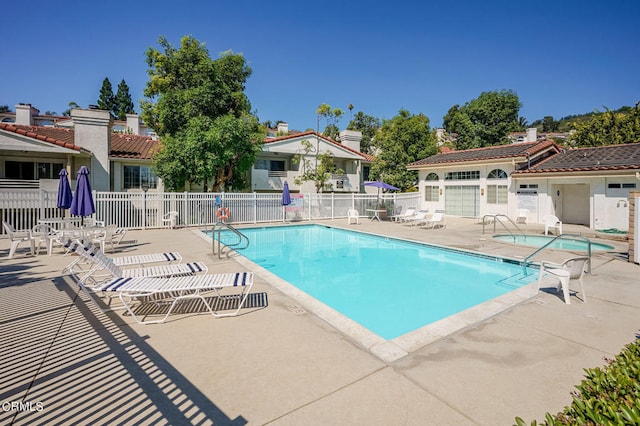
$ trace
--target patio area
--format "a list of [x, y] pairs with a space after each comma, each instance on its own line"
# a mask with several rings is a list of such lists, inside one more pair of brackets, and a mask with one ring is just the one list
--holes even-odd
[[[571, 402], [571, 393], [584, 375], [583, 369], [603, 365], [636, 337], [640, 329], [640, 289], [637, 278], [640, 266], [626, 261], [627, 243], [606, 240], [617, 250], [592, 255], [592, 274], [585, 277], [587, 304], [573, 296], [568, 306], [550, 281], [535, 297], [496, 316], [416, 350], [392, 362], [384, 361], [314, 314], [304, 304], [284, 294], [269, 282], [270, 276], [257, 268], [250, 304], [239, 316], [219, 319], [198, 312], [197, 306], [185, 306], [186, 312], [173, 314], [167, 323], [142, 326], [120, 312], [103, 314], [79, 289], [73, 278], [59, 272], [72, 260], [57, 249], [53, 255], [30, 256], [22, 245], [13, 259], [6, 259], [10, 242], [0, 238], [0, 404], [0, 424], [71, 423], [86, 424], [272, 424], [276, 425], [319, 424], [413, 425], [436, 424], [513, 425], [515, 416], [541, 420], [547, 411], [555, 413]], [[427, 230], [395, 223], [361, 220], [359, 225], [347, 225], [347, 219], [321, 221], [325, 224], [510, 257], [525, 257], [536, 249], [494, 241], [476, 220], [447, 217], [446, 229]], [[252, 267], [236, 256], [220, 260], [196, 227], [167, 230], [129, 231], [114, 255], [151, 253], [170, 250], [180, 252], [185, 260], [206, 262], [210, 273], [242, 271]], [[561, 261], [573, 254], [547, 249], [533, 260]], [[595, 236], [589, 228], [566, 225], [564, 232]], [[524, 225], [527, 232], [541, 234], [543, 225]]]

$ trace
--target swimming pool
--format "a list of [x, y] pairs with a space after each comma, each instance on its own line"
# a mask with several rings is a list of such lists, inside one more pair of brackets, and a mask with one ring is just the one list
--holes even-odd
[[[528, 235], [494, 235], [494, 239], [519, 245], [522, 245], [534, 247], [541, 247], [550, 242], [556, 236]], [[580, 239], [566, 239], [559, 239], [549, 246], [549, 248], [573, 251], [587, 251], [587, 241]], [[613, 246], [605, 244], [591, 242], [591, 251], [605, 251], [614, 250]]]
[[[465, 252], [320, 225], [292, 225], [286, 226], [247, 228], [241, 230], [251, 242], [248, 248], [239, 253], [245, 257], [386, 340], [390, 340], [515, 290], [536, 280], [538, 268], [525, 268], [517, 261]], [[234, 236], [222, 233], [222, 242]]]

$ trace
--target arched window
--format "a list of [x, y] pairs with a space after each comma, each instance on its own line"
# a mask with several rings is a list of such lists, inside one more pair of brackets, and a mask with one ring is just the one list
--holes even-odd
[[430, 173], [426, 176], [425, 180], [428, 181], [437, 181], [439, 180], [439, 176], [435, 173]]
[[487, 177], [487, 179], [506, 179], [508, 178], [507, 174], [504, 170], [500, 169], [495, 169], [491, 171], [490, 171]]
[[[493, 184], [491, 185], [487, 185], [487, 204], [507, 204], [508, 198], [508, 190], [507, 185], [503, 184], [501, 185]], [[491, 179], [495, 180], [500, 179], [508, 179], [507, 173], [501, 169], [494, 169], [487, 174], [487, 179]]]
[[439, 201], [439, 186], [435, 182], [439, 181], [439, 176], [435, 173], [430, 173], [425, 177], [425, 181], [434, 182], [433, 184], [424, 186], [425, 192], [425, 201], [430, 202], [435, 202]]

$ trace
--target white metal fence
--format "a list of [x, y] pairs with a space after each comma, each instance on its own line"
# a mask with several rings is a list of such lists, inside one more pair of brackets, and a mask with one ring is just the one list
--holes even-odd
[[[100, 192], [93, 191], [96, 212], [92, 218], [129, 229], [139, 229], [158, 228], [163, 226], [163, 217], [173, 211], [177, 212], [177, 225], [182, 226], [206, 226], [215, 224], [217, 209], [224, 206], [231, 212], [227, 223], [238, 224], [276, 222], [288, 220], [309, 220], [330, 219], [346, 217], [349, 209], [357, 209], [361, 216], [371, 215], [366, 209], [372, 209], [384, 204], [389, 214], [405, 211], [408, 207], [419, 207], [419, 193], [368, 195], [370, 194], [303, 194], [303, 205], [301, 210], [294, 213], [286, 212], [281, 203], [281, 194], [246, 193], [148, 193]], [[63, 217], [69, 213], [56, 207], [57, 195], [56, 191], [34, 190], [0, 192], [0, 219], [10, 223], [17, 229], [28, 229], [36, 225], [39, 219]]]

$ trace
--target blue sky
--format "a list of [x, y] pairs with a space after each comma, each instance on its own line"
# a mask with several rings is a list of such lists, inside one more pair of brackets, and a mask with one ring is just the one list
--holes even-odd
[[398, 2], [362, 1], [202, 1], [129, 1], [93, 2], [71, 0], [63, 3], [38, 0], [12, 3], [0, 26], [3, 51], [0, 69], [0, 106], [28, 102], [42, 111], [63, 112], [73, 100], [82, 107], [97, 103], [103, 79], [108, 76], [115, 90], [123, 78], [127, 83], [137, 110], [148, 76], [144, 52], [164, 34], [176, 48], [185, 34], [205, 43], [213, 59], [226, 49], [243, 54], [254, 71], [245, 90], [260, 120], [285, 120], [293, 130], [316, 129], [316, 107], [323, 102], [347, 112], [339, 125], [342, 129], [349, 123], [348, 103], [358, 111], [383, 119], [393, 118], [401, 108], [428, 116], [433, 127], [438, 126], [451, 106], [468, 102], [486, 91], [510, 89], [517, 93], [523, 106], [519, 113], [531, 122], [548, 114], [556, 118], [640, 102], [640, 38], [638, 31], [640, 0], [591, 1], [563, 0], [410, 1]]

